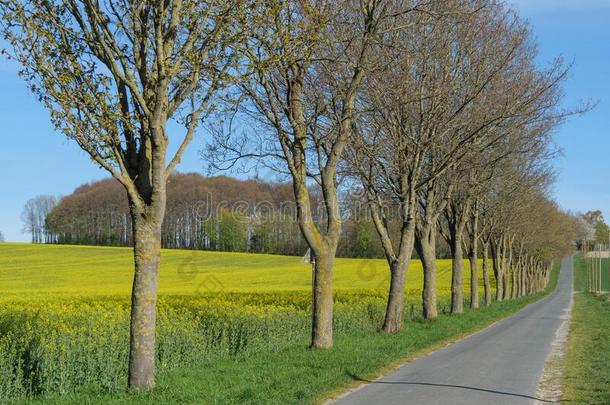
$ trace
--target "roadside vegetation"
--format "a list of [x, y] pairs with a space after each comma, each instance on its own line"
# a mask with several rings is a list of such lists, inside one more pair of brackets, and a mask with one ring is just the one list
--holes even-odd
[[[563, 85], [570, 68], [558, 57], [543, 67], [528, 23], [504, 2], [484, 0], [197, 1], [1, 0], [0, 31], [26, 85], [49, 111], [51, 124], [114, 178], [60, 199], [43, 195], [26, 202], [22, 221], [34, 244], [69, 243], [127, 245], [134, 249], [8, 247], [2, 272], [6, 291], [1, 323], [2, 396], [35, 398], [78, 391], [82, 387], [118, 393], [124, 389], [153, 391], [159, 377], [205, 366], [205, 375], [186, 380], [185, 392], [197, 391], [197, 401], [215, 400], [209, 386], [232, 387], [246, 370], [249, 384], [233, 402], [273, 401], [273, 393], [259, 394], [255, 381], [267, 372], [282, 374], [277, 402], [310, 399], [346, 381], [347, 362], [363, 361], [353, 371], [367, 373], [391, 360], [489, 322], [540, 296], [550, 284], [553, 260], [570, 252], [577, 237], [574, 216], [561, 210], [549, 195], [553, 179], [553, 131], [569, 117], [588, 109], [562, 106]], [[200, 155], [212, 172], [265, 172], [289, 182], [283, 189], [264, 186], [247, 194], [243, 183], [223, 181], [220, 188], [236, 197], [213, 203], [201, 199], [211, 181], [175, 173], [196, 133], [208, 134]], [[295, 257], [200, 252], [204, 250], [297, 253]], [[182, 394], [173, 387], [139, 395], [167, 395], [172, 402]], [[378, 257], [369, 263], [337, 258], [342, 255]], [[288, 200], [297, 208], [288, 214], [277, 207]], [[163, 248], [189, 248], [193, 251], [167, 251]]]
[[[362, 292], [339, 292], [336, 296], [335, 328], [337, 343], [333, 350], [313, 352], [307, 349], [309, 319], [307, 315], [308, 295], [303, 292], [285, 293], [239, 293], [195, 298], [169, 294], [161, 297], [159, 310], [158, 349], [158, 388], [150, 393], [127, 393], [122, 388], [127, 371], [123, 359], [128, 349], [125, 332], [128, 321], [128, 296], [70, 299], [78, 293], [76, 289], [62, 296], [51, 295], [28, 301], [28, 307], [24, 309], [23, 302], [3, 303], [0, 315], [0, 329], [4, 337], [11, 335], [16, 347], [6, 347], [7, 340], [0, 339], [2, 358], [0, 365], [0, 397], [29, 402], [27, 392], [19, 393], [17, 384], [9, 385], [13, 357], [25, 358], [22, 348], [27, 347], [31, 362], [21, 365], [35, 374], [23, 376], [21, 381], [39, 394], [39, 401], [46, 403], [107, 403], [162, 402], [244, 404], [297, 404], [317, 402], [347, 387], [375, 377], [392, 365], [477, 330], [544, 296], [545, 292], [498, 303], [475, 311], [468, 309], [460, 316], [451, 316], [448, 305], [434, 322], [423, 320], [420, 312], [410, 313], [405, 320], [407, 327], [398, 334], [379, 334], [378, 329], [383, 317], [383, 296]], [[546, 292], [555, 288], [559, 267], [557, 260]], [[450, 285], [450, 271], [444, 271], [438, 282], [441, 287]], [[444, 292], [441, 301], [448, 304], [450, 296]], [[62, 252], [80, 248], [62, 247]], [[120, 250], [113, 248], [99, 248], [99, 250]], [[109, 270], [108, 280], [115, 275]]]
[[575, 291], [570, 328], [570, 333], [568, 338], [563, 385], [564, 393], [561, 402], [579, 404], [610, 404], [610, 339], [610, 298], [608, 294], [598, 296], [587, 292], [587, 276], [583, 258], [580, 253], [574, 258], [575, 268]]
[[[44, 397], [50, 394], [72, 392], [85, 384], [105, 392], [121, 392], [127, 374], [124, 360], [128, 354], [129, 310], [131, 251], [127, 248], [37, 245], [7, 243], [0, 248], [0, 398]], [[241, 359], [259, 353], [273, 354], [289, 349], [304, 349], [307, 344], [311, 307], [311, 265], [303, 264], [300, 257], [177, 250], [163, 250], [164, 269], [160, 281], [159, 324], [157, 342], [159, 372], [203, 365], [209, 367], [224, 359]], [[383, 318], [388, 277], [383, 260], [338, 259], [336, 266], [336, 285], [334, 330], [339, 337], [376, 335]], [[409, 279], [411, 289], [407, 292], [408, 318], [419, 318], [421, 312], [418, 302], [423, 283], [421, 263], [414, 261]], [[451, 260], [438, 260], [439, 306], [442, 312], [448, 312], [451, 280]]]

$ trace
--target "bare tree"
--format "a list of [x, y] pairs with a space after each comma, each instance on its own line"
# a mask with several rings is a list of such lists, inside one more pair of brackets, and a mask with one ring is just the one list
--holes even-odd
[[[430, 168], [447, 165], [442, 177], [431, 182], [420, 198], [422, 209], [420, 232], [417, 237], [423, 262], [434, 247], [430, 240], [430, 230], [437, 226], [440, 213], [444, 213], [445, 237], [452, 253], [452, 290], [451, 313], [463, 313], [463, 248], [466, 225], [472, 217], [476, 199], [486, 180], [492, 177], [490, 169], [500, 161], [533, 145], [546, 145], [548, 131], [565, 116], [557, 110], [560, 93], [560, 85], [567, 71], [558, 60], [548, 70], [540, 71], [532, 62], [535, 51], [527, 26], [516, 14], [499, 3], [485, 2], [482, 7], [450, 19], [448, 29], [442, 32], [450, 37], [448, 43], [452, 44], [452, 51], [440, 52], [441, 56], [454, 55], [442, 65], [451, 66], [450, 80], [439, 84], [445, 88], [446, 99], [440, 109], [444, 114], [437, 114], [430, 125], [443, 136], [438, 137], [430, 151], [427, 163]], [[472, 262], [476, 263], [476, 249], [471, 249]], [[425, 297], [435, 294], [431, 290]], [[473, 305], [478, 299], [471, 297]]]
[[[430, 66], [434, 63], [432, 54], [438, 44], [439, 34], [446, 28], [448, 19], [463, 12], [455, 2], [421, 2], [415, 13], [404, 14], [399, 24], [401, 28], [384, 37], [384, 43], [377, 50], [379, 59], [387, 61], [387, 65], [375, 71], [367, 77], [360, 99], [365, 111], [356, 122], [357, 135], [350, 144], [347, 155], [348, 171], [359, 180], [365, 190], [372, 219], [390, 269], [390, 284], [386, 312], [382, 329], [386, 332], [396, 332], [401, 329], [404, 317], [404, 294], [407, 271], [414, 244], [418, 209], [417, 193], [448, 168], [444, 164], [434, 168], [426, 167], [425, 163], [429, 157], [430, 146], [434, 141], [434, 133], [425, 125], [430, 116], [428, 102], [433, 96], [429, 92]], [[398, 232], [392, 229], [397, 222]]]
[[31, 234], [32, 239], [32, 243], [43, 243], [48, 242], [48, 237], [47, 218], [49, 214], [56, 205], [58, 200], [53, 196], [37, 196], [27, 201], [22, 212], [21, 217], [23, 224], [23, 232]]
[[500, 3], [476, 2], [454, 2], [455, 11], [448, 13], [435, 29], [424, 28], [416, 60], [420, 71], [418, 87], [420, 92], [410, 124], [415, 132], [426, 136], [419, 141], [424, 145], [422, 173], [429, 177], [418, 191], [419, 214], [417, 219], [415, 247], [424, 265], [423, 313], [426, 320], [437, 317], [435, 277], [436, 241], [438, 222], [445, 211], [450, 244], [454, 260], [453, 312], [461, 312], [462, 236], [470, 208], [472, 191], [465, 187], [457, 187], [458, 183], [465, 183], [472, 175], [467, 169], [474, 156], [482, 156], [490, 146], [502, 138], [492, 131], [515, 114], [520, 106], [500, 90], [510, 85], [509, 76], [524, 51], [526, 34], [517, 17]]
[[[300, 229], [315, 258], [313, 277], [312, 348], [328, 348], [332, 346], [333, 298], [332, 282], [334, 261], [341, 233], [342, 221], [339, 203], [337, 169], [346, 146], [353, 134], [353, 122], [358, 113], [357, 96], [366, 75], [378, 61], [371, 55], [379, 34], [389, 25], [395, 14], [408, 12], [410, 7], [386, 0], [346, 0], [335, 2], [277, 0], [259, 5], [252, 13], [249, 25], [255, 27], [242, 53], [246, 62], [244, 74], [251, 78], [238, 89], [244, 99], [239, 112], [259, 124], [257, 143], [247, 142], [232, 133], [222, 134], [212, 153], [218, 156], [218, 148], [226, 154], [214, 163], [215, 168], [231, 167], [240, 159], [247, 157], [265, 158], [265, 164], [288, 175], [292, 181], [297, 209], [297, 217]], [[322, 193], [321, 221], [316, 221], [310, 188], [313, 182]]]
[[[4, 37], [12, 46], [11, 56], [22, 65], [21, 74], [41, 101], [50, 111], [54, 126], [88, 153], [94, 162], [112, 174], [126, 188], [133, 225], [135, 272], [133, 284], [129, 365], [129, 386], [133, 388], [149, 388], [154, 387], [156, 306], [162, 224], [166, 206], [166, 183], [192, 139], [200, 122], [212, 108], [215, 95], [224, 86], [234, 59], [228, 45], [234, 40], [235, 20], [242, 3], [235, 1], [139, 1], [111, 0], [100, 2], [93, 0], [1, 0], [0, 5]], [[172, 119], [186, 128], [180, 137], [171, 136], [166, 125]], [[172, 140], [178, 151], [168, 158], [168, 150]]]

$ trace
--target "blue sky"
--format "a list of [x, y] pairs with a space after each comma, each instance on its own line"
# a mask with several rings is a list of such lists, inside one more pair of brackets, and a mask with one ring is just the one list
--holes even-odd
[[[512, 0], [512, 4], [530, 21], [540, 49], [539, 63], [543, 65], [560, 54], [574, 66], [566, 86], [565, 106], [578, 106], [582, 100], [592, 99], [598, 102], [597, 108], [584, 116], [574, 118], [557, 130], [555, 136], [556, 143], [563, 149], [563, 156], [557, 159], [558, 178], [553, 190], [554, 197], [564, 209], [579, 211], [602, 209], [606, 218], [610, 220], [610, 138], [607, 133], [610, 126], [610, 0]], [[20, 213], [25, 202], [31, 197], [42, 194], [67, 195], [81, 184], [105, 177], [106, 173], [95, 166], [77, 146], [52, 130], [47, 112], [29, 92], [17, 74], [15, 66], [2, 58], [0, 65], [0, 148], [0, 229], [9, 241], [26, 241], [29, 237], [21, 232]], [[200, 133], [184, 158], [178, 170], [205, 172], [197, 152], [204, 144], [205, 134]]]

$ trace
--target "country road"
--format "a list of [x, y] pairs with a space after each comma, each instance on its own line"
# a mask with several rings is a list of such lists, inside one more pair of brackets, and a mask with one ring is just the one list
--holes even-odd
[[335, 401], [335, 405], [378, 404], [449, 404], [453, 405], [462, 404], [532, 404], [536, 399], [537, 385], [557, 330], [564, 318], [571, 301], [573, 273], [572, 258], [567, 256], [562, 262], [562, 269], [556, 291], [544, 299], [528, 306], [514, 315], [478, 333], [445, 348], [406, 364], [390, 374], [363, 386]]

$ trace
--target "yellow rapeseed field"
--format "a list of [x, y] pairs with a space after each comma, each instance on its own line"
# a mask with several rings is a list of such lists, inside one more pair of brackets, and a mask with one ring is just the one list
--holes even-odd
[[[132, 250], [128, 248], [76, 246], [38, 245], [7, 243], [0, 245], [0, 292], [2, 296], [13, 295], [52, 295], [87, 296], [110, 295], [123, 296], [130, 294], [133, 274]], [[163, 250], [159, 289], [160, 295], [190, 295], [204, 293], [302, 291], [311, 290], [311, 266], [301, 263], [301, 258], [297, 257], [257, 254], [175, 250]], [[335, 267], [335, 289], [340, 290], [367, 290], [381, 292], [387, 290], [389, 279], [388, 265], [383, 259], [346, 259], [338, 258]], [[408, 274], [407, 287], [410, 292], [418, 294], [424, 282], [420, 260], [412, 260]], [[438, 260], [438, 284], [441, 295], [450, 291], [450, 260]], [[468, 277], [465, 273], [465, 282], [468, 287]]]
[[[133, 272], [132, 251], [127, 248], [9, 244], [0, 244], [0, 398], [22, 399], [72, 391], [83, 385], [94, 385], [110, 391], [123, 388], [127, 370], [129, 322], [129, 297]], [[311, 267], [296, 257], [235, 253], [163, 250], [160, 276], [157, 337], [157, 361], [160, 370], [198, 364], [228, 356], [235, 357], [307, 343], [310, 325]], [[376, 331], [381, 324], [389, 278], [385, 260], [337, 259], [335, 271], [335, 311], [334, 328], [337, 335]], [[417, 317], [422, 284], [422, 269], [419, 261], [412, 261], [407, 282], [407, 317]], [[450, 288], [450, 260], [438, 260], [439, 306], [446, 309]], [[468, 289], [468, 270], [464, 280]]]

